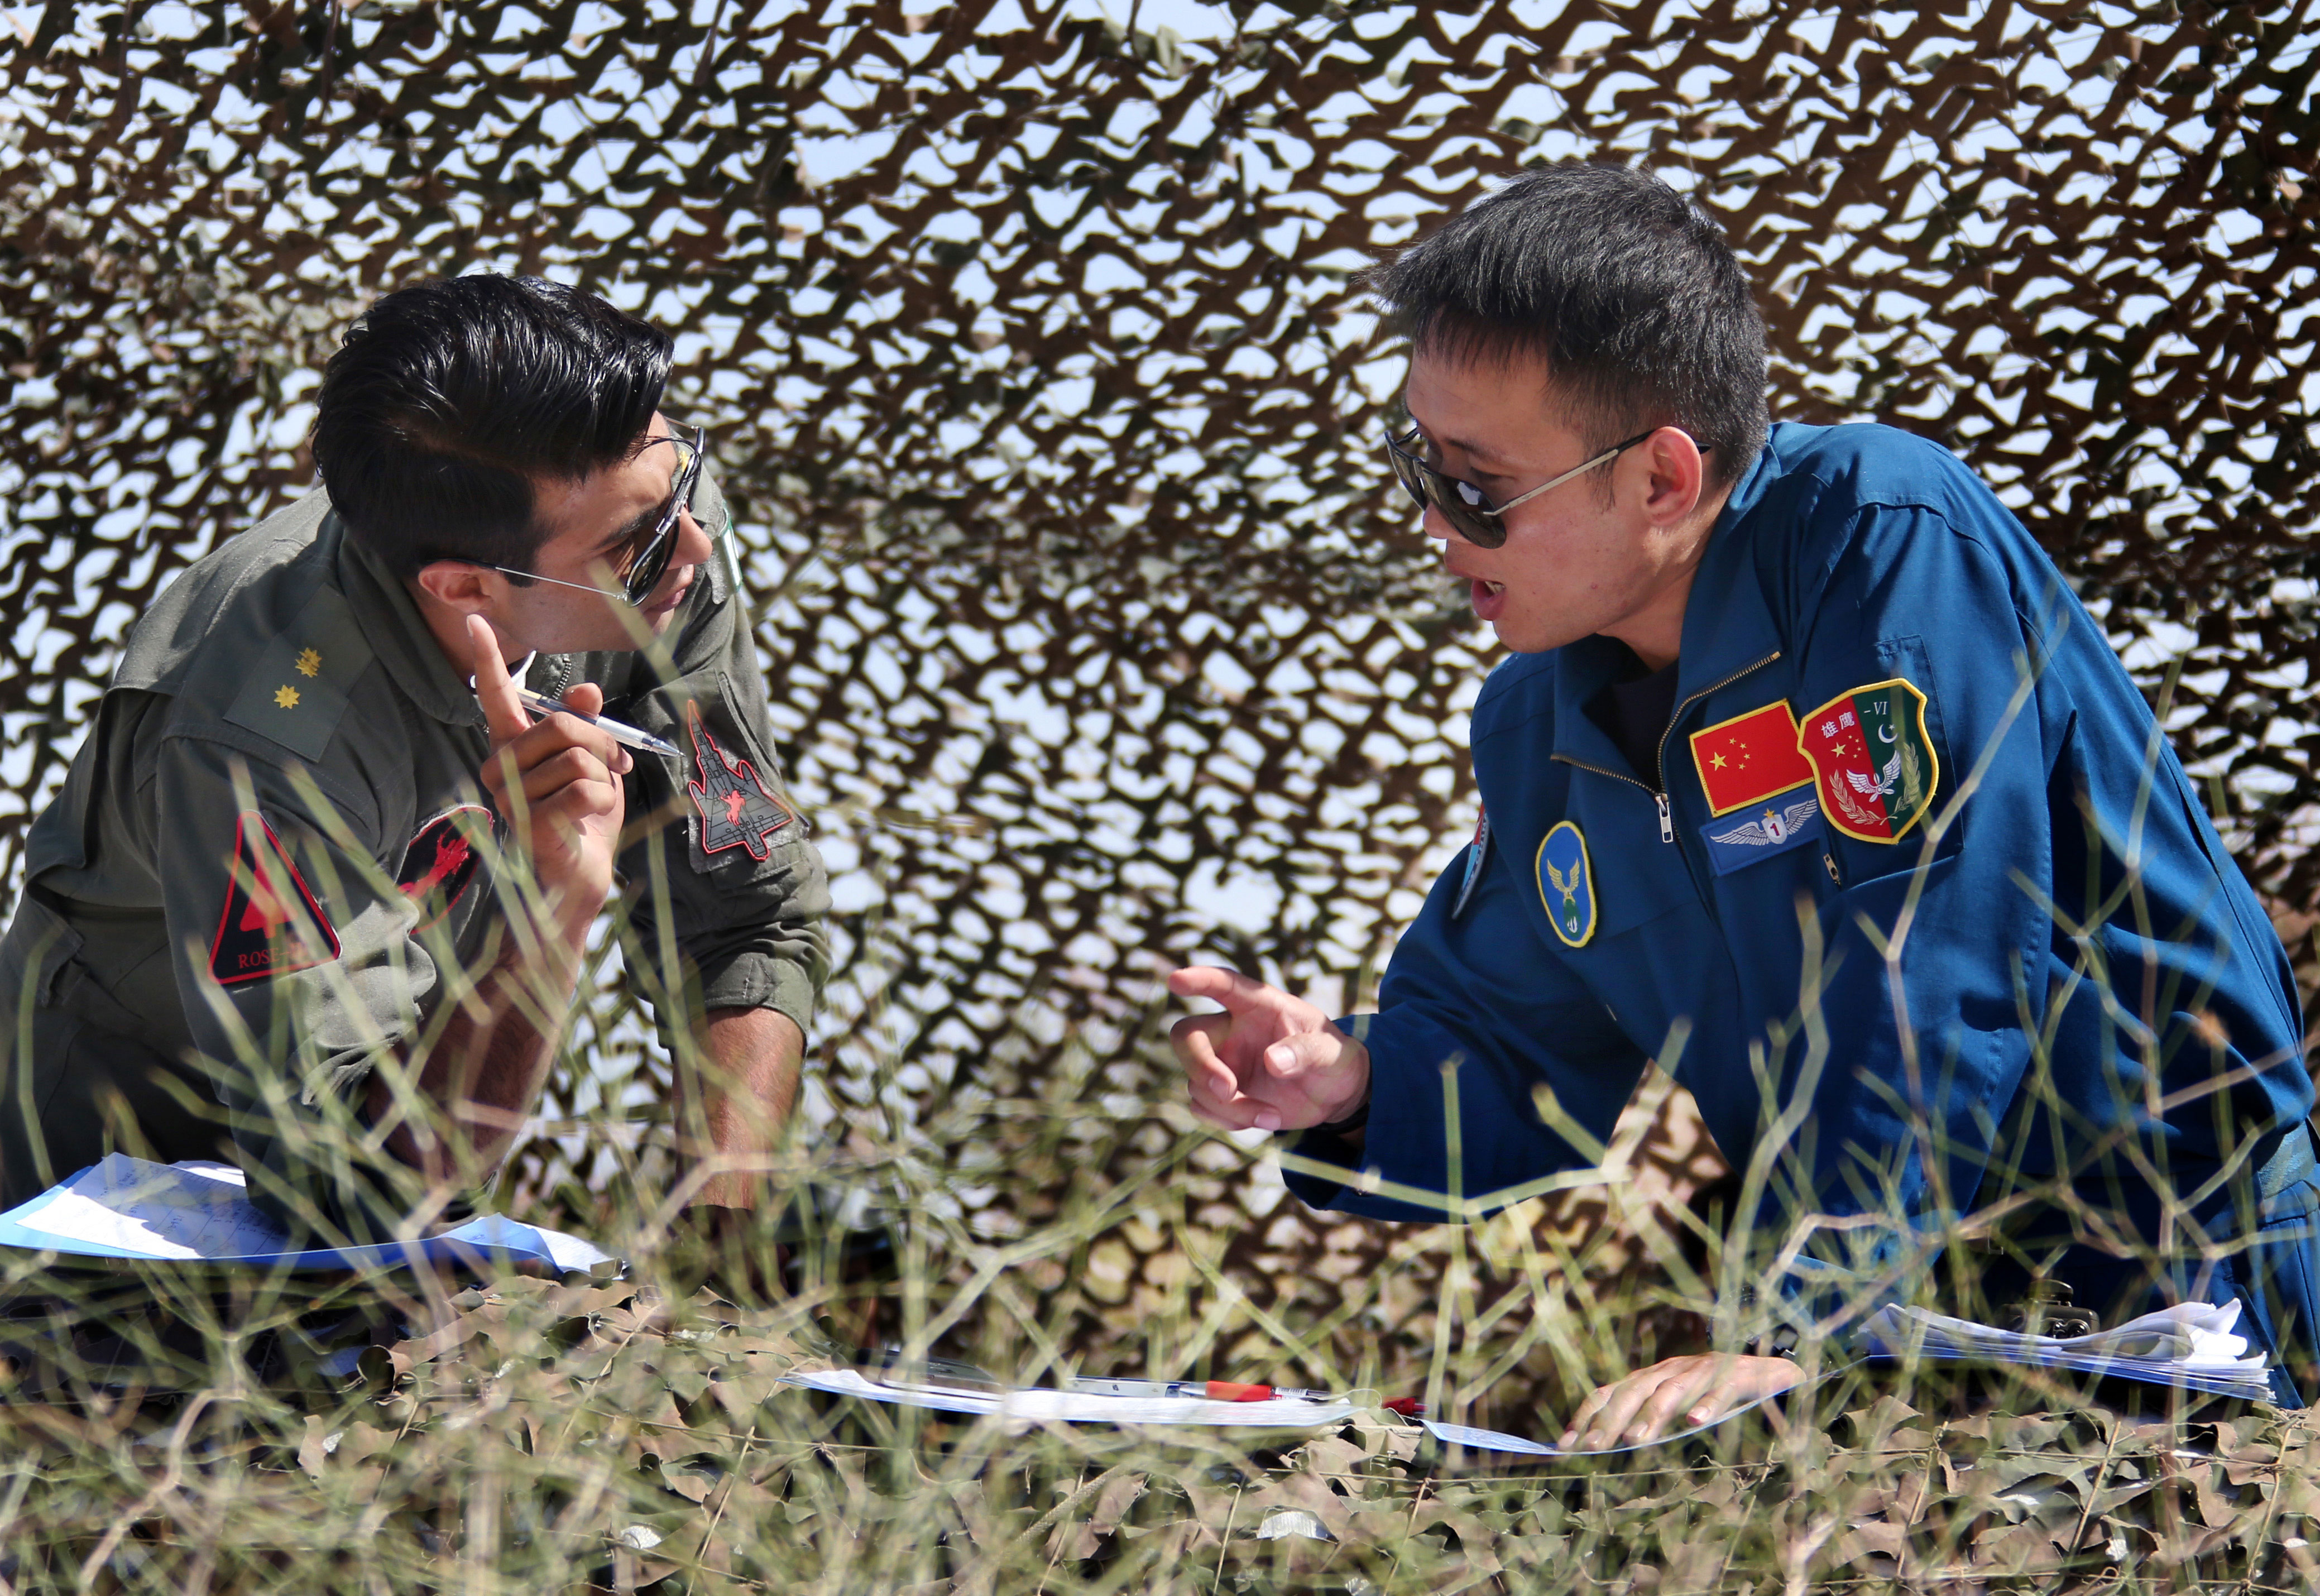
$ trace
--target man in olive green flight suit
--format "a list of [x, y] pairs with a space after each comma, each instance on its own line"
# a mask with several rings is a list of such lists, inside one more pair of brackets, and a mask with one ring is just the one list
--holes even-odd
[[[823, 869], [778, 775], [757, 663], [715, 490], [701, 479], [698, 440], [658, 414], [667, 338], [594, 299], [543, 283], [478, 276], [409, 288], [374, 305], [333, 359], [319, 401], [315, 449], [326, 485], [181, 574], [136, 627], [64, 788], [31, 831], [27, 884], [0, 948], [0, 1033], [12, 1038], [0, 1092], [0, 1178], [10, 1207], [117, 1147], [165, 1160], [227, 1156], [247, 1171], [253, 1199], [287, 1222], [358, 1241], [440, 1223], [499, 1163], [540, 1088], [617, 864], [631, 901], [630, 966], [647, 990], [672, 952], [690, 990], [666, 994], [660, 1018], [699, 1037], [704, 1080], [681, 1083], [700, 1160], [683, 1196], [731, 1220], [766, 1198], [752, 1174], [794, 1102], [804, 1033], [825, 968]], [[508, 673], [534, 691], [658, 735], [683, 757], [630, 750], [579, 716], [526, 712]], [[335, 1116], [356, 1148], [313, 1133]]]

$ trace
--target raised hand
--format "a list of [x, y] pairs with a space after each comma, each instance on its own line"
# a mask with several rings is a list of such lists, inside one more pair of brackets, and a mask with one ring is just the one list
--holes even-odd
[[[568, 715], [551, 713], [534, 719], [517, 698], [494, 633], [486, 620], [471, 614], [466, 622], [474, 649], [475, 683], [494, 749], [478, 774], [497, 811], [509, 821], [515, 847], [530, 858], [536, 881], [566, 913], [593, 918], [610, 891], [626, 801], [620, 777], [634, 766], [630, 753], [599, 728]], [[575, 709], [594, 714], [602, 709], [603, 692], [591, 683], [570, 688], [565, 700]]]
[[1228, 970], [1193, 966], [1171, 973], [1169, 989], [1179, 997], [1209, 999], [1222, 1004], [1227, 1012], [1183, 1019], [1172, 1028], [1171, 1043], [1187, 1070], [1192, 1106], [1200, 1116], [1228, 1129], [1303, 1128], [1340, 1120], [1356, 1110], [1368, 1096], [1370, 1075], [1367, 1049], [1337, 1027], [1317, 1006]]

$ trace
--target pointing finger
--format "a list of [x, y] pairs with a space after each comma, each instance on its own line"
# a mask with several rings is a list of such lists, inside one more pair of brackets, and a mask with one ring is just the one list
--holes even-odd
[[1168, 978], [1169, 988], [1174, 995], [1186, 998], [1201, 998], [1219, 1002], [1236, 1015], [1256, 1003], [1273, 990], [1263, 984], [1233, 971], [1214, 966], [1192, 966], [1173, 971]]
[[467, 629], [473, 648], [474, 683], [494, 746], [509, 742], [530, 728], [532, 722], [517, 696], [494, 631], [485, 617], [470, 614], [467, 619]]

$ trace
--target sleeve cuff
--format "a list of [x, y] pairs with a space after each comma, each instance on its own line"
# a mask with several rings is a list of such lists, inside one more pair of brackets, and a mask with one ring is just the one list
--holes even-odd
[[701, 970], [701, 996], [703, 1008], [770, 1009], [791, 1020], [802, 1033], [809, 1036], [818, 993], [811, 971], [797, 963], [752, 952], [738, 956], [720, 966]]

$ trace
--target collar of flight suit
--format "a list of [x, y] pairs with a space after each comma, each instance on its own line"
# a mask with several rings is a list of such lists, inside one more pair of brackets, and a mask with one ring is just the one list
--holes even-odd
[[317, 539], [336, 541], [331, 562], [367, 641], [402, 694], [429, 717], [448, 724], [483, 727], [485, 720], [465, 672], [448, 660], [406, 589], [358, 540], [347, 534], [344, 521], [333, 512], [326, 517]]
[[[1688, 703], [1721, 684], [1763, 664], [1786, 648], [1763, 594], [1754, 553], [1759, 524], [1753, 513], [1781, 471], [1776, 448], [1770, 442], [1736, 485], [1713, 526], [1688, 597], [1677, 673], [1676, 721]], [[1629, 768], [1625, 757], [1584, 707], [1626, 670], [1631, 653], [1614, 639], [1598, 635], [1580, 639], [1555, 651], [1554, 754], [1573, 764], [1617, 772]], [[1681, 745], [1672, 737], [1662, 744], [1669, 754], [1661, 775], [1663, 791], [1680, 763], [1674, 755]]]

